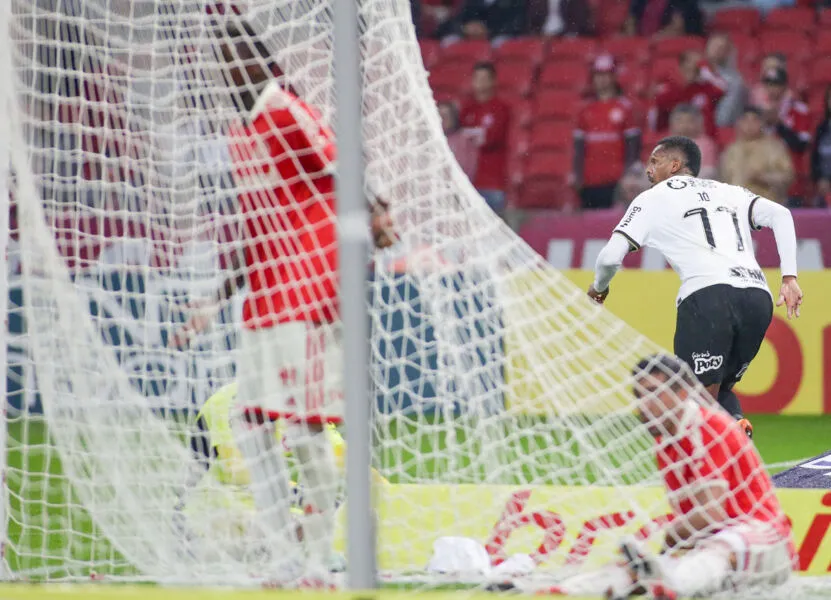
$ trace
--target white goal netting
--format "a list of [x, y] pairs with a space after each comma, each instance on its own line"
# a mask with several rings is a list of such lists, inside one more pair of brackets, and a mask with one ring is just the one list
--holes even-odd
[[[256, 584], [286, 575], [285, 553], [312, 549], [309, 498], [318, 498], [313, 461], [286, 441], [293, 527], [307, 532], [290, 551], [274, 545], [273, 522], [260, 517], [249, 485], [260, 471], [243, 472], [228, 420], [228, 393], [206, 426], [201, 407], [214, 393], [246, 373], [238, 391], [267, 388], [275, 379], [239, 359], [253, 262], [273, 268], [265, 304], [298, 297], [318, 318], [320, 335], [337, 337], [336, 306], [324, 233], [334, 225], [330, 170], [336, 163], [303, 127], [335, 126], [336, 96], [333, 81], [332, 0], [242, 0], [233, 7], [206, 0], [11, 0], [2, 4], [3, 135], [1, 161], [9, 161], [9, 367], [12, 378], [6, 420], [5, 564], [8, 578], [62, 580], [94, 577], [169, 582]], [[631, 369], [655, 348], [528, 249], [487, 207], [458, 168], [445, 142], [405, 0], [364, 0], [360, 3], [367, 200], [387, 202], [397, 242], [368, 261], [374, 461], [377, 498], [379, 561], [385, 582], [485, 582], [512, 553], [530, 554], [514, 564], [557, 581], [616, 560], [620, 535], [648, 535], [670, 510], [655, 460], [654, 441], [635, 415]], [[240, 117], [233, 102], [264, 93], [244, 69], [236, 93], [224, 82], [220, 45], [229, 44], [227, 22], [246, 21], [230, 46], [251, 50], [249, 65], [279, 66], [279, 83], [320, 114], [304, 113], [288, 126], [267, 122], [266, 160], [230, 150]], [[330, 557], [297, 555], [300, 572], [312, 562], [334, 569], [343, 547], [340, 510]], [[242, 289], [214, 306], [207, 301], [221, 288], [230, 268], [242, 277]], [[194, 313], [211, 323], [177, 346], [176, 334]], [[751, 452], [730, 460], [730, 468], [762, 471]], [[769, 492], [747, 500], [769, 518]], [[303, 356], [310, 343], [289, 341], [282, 353]], [[272, 222], [265, 233], [251, 215], [260, 207]], [[287, 153], [299, 131], [308, 145], [304, 152]], [[681, 424], [679, 408], [660, 422]], [[343, 451], [334, 433], [328, 434], [336, 454]], [[693, 389], [680, 381], [671, 396]]]

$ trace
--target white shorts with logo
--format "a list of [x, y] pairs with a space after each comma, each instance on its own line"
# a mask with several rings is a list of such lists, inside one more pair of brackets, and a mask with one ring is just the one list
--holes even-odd
[[273, 420], [282, 419], [313, 423], [341, 423], [343, 419], [342, 348], [340, 323], [317, 324], [304, 322], [288, 322], [261, 329], [243, 329], [238, 357], [238, 387], [237, 407], [262, 419]]
[[716, 545], [726, 546], [736, 555], [737, 561], [736, 570], [733, 575], [732, 586], [737, 589], [759, 586], [778, 586], [786, 582], [794, 567], [790, 540], [785, 538], [770, 525], [759, 521], [734, 524], [700, 542], [701, 547]]

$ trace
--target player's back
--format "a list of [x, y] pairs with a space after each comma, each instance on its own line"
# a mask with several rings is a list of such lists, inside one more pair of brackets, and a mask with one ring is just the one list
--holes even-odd
[[740, 288], [752, 287], [768, 290], [767, 283], [755, 257], [751, 235], [751, 212], [755, 196], [745, 189], [715, 181], [686, 176], [676, 176], [658, 184], [642, 194], [635, 200], [628, 216], [633, 220], [637, 218], [636, 211], [642, 209], [648, 230], [643, 245], [659, 249], [682, 280], [678, 296], [679, 302], [698, 289], [718, 284], [725, 284]]

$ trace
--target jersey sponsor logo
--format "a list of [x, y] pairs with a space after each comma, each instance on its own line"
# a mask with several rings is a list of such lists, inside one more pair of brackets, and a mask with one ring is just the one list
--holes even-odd
[[703, 353], [692, 353], [692, 357], [694, 362], [693, 368], [696, 375], [702, 374], [708, 371], [718, 370], [723, 364], [723, 355], [712, 355], [708, 352]]
[[682, 180], [677, 181], [669, 180], [666, 185], [671, 189], [676, 190], [684, 189], [688, 185], [686, 181]]
[[619, 228], [624, 228], [630, 224], [635, 214], [636, 214], [642, 210], [639, 206], [633, 206], [628, 214], [624, 220], [620, 224]]
[[745, 279], [747, 279], [762, 283], [767, 283], [764, 274], [760, 269], [756, 269], [744, 267], [731, 267], [729, 271], [729, 276]]

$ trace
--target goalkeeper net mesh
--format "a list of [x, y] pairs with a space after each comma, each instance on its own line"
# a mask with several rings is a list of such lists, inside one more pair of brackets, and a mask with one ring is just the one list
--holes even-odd
[[[219, 71], [213, 28], [216, 20], [244, 18], [282, 70], [287, 83], [332, 126], [338, 101], [333, 84], [333, 0], [242, 0], [233, 7], [205, 0], [10, 0], [2, 3], [2, 154], [11, 167], [0, 193], [9, 194], [9, 400], [6, 412], [4, 561], [7, 577], [41, 580], [75, 580], [96, 576], [127, 580], [254, 584], [270, 578], [279, 549], [263, 547], [267, 537], [243, 482], [220, 476], [204, 455], [196, 414], [215, 390], [235, 380], [243, 290], [212, 313], [212, 327], [197, 334], [184, 349], [169, 344], [184, 321], [220, 286], [240, 244], [240, 210], [226, 134], [239, 115]], [[669, 510], [655, 461], [653, 440], [634, 414], [631, 369], [656, 347], [585, 296], [583, 292], [534, 253], [491, 212], [462, 173], [447, 147], [416, 41], [408, 0], [362, 0], [360, 7], [364, 126], [368, 197], [388, 201], [398, 240], [392, 248], [376, 253], [370, 275], [373, 467], [385, 481], [377, 486], [379, 562], [385, 581], [445, 582], [455, 577], [479, 582], [512, 552], [529, 552], [537, 571], [558, 580], [616, 559], [617, 539], [625, 532], [646, 534]], [[461, 564], [428, 564], [446, 537], [475, 539], [486, 554], [468, 553]], [[343, 549], [339, 518], [336, 552]]]

